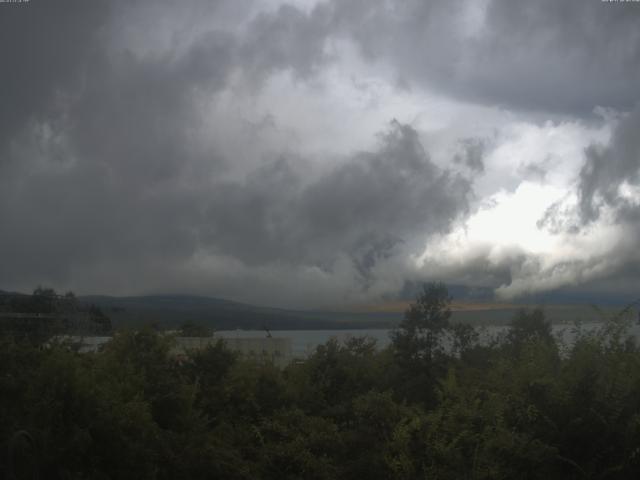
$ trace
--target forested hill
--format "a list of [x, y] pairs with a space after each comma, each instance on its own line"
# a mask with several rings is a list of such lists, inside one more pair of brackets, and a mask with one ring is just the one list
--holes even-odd
[[[169, 294], [157, 295], [118, 297], [99, 295], [72, 297], [82, 308], [95, 307], [109, 318], [114, 328], [130, 327], [135, 328], [146, 325], [152, 325], [162, 329], [174, 329], [189, 323], [217, 330], [238, 329], [303, 330], [330, 329], [365, 329], [394, 327], [402, 320], [408, 301], [393, 301], [386, 304], [370, 304], [350, 309], [320, 310], [295, 310], [257, 306], [218, 298], [190, 295]], [[607, 298], [598, 298], [597, 302], [601, 307], [583, 301], [574, 303], [540, 302], [506, 304], [493, 302], [486, 291], [473, 290], [454, 286], [452, 296], [455, 302], [453, 306], [452, 321], [476, 326], [489, 325], [506, 325], [520, 309], [542, 307], [549, 321], [555, 324], [571, 324], [577, 319], [584, 321], [598, 321], [605, 317], [615, 315], [624, 305], [609, 302]], [[32, 295], [0, 291], [0, 297], [34, 303]], [[44, 293], [56, 293], [45, 289]], [[405, 293], [409, 296], [409, 288]]]
[[[404, 315], [404, 307], [393, 301], [395, 309], [382, 309], [372, 305], [348, 311], [291, 310], [256, 306], [217, 298], [186, 295], [151, 295], [124, 297], [98, 296], [79, 296], [81, 302], [99, 307], [111, 320], [115, 328], [154, 325], [162, 329], [173, 329], [187, 323], [205, 326], [217, 330], [240, 329], [300, 330], [393, 328], [400, 322]], [[453, 295], [454, 300], [463, 299], [455, 305], [451, 321], [458, 323], [465, 323], [477, 326], [488, 325], [506, 325], [520, 309], [542, 307], [549, 321], [554, 324], [570, 324], [579, 319], [584, 322], [597, 321], [616, 314], [622, 307], [618, 305], [595, 306], [588, 303], [564, 304], [503, 304], [487, 302], [469, 303], [469, 297], [464, 297], [457, 292], [460, 296]]]
[[107, 314], [116, 328], [126, 326], [137, 326], [155, 324], [162, 328], [175, 328], [187, 322], [203, 325], [219, 330], [240, 328], [245, 329], [312, 329], [381, 328], [393, 327], [403, 317], [401, 312], [330, 312], [291, 310], [255, 306], [216, 298], [185, 295], [152, 295], [129, 297], [92, 296], [79, 297], [82, 302], [98, 306]]

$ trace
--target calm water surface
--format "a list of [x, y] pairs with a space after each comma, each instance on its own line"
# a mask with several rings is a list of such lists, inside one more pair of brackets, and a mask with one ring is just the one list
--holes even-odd
[[[297, 357], [305, 357], [314, 351], [317, 346], [325, 343], [333, 338], [343, 342], [349, 338], [358, 337], [367, 337], [375, 339], [378, 347], [383, 348], [390, 344], [389, 329], [355, 329], [351, 330], [280, 330], [271, 332], [273, 337], [283, 337], [292, 339], [292, 354]], [[263, 337], [267, 335], [264, 330], [229, 330], [225, 331], [217, 331], [215, 335], [224, 338], [248, 338]], [[569, 346], [577, 337], [573, 325], [553, 325], [553, 334]], [[503, 326], [488, 326], [478, 328], [482, 342], [487, 342], [491, 339], [506, 332], [509, 327]], [[599, 323], [583, 323], [581, 328], [585, 331], [593, 331], [603, 325]], [[635, 324], [630, 327], [629, 333], [633, 334], [636, 338], [640, 338], [640, 326]]]

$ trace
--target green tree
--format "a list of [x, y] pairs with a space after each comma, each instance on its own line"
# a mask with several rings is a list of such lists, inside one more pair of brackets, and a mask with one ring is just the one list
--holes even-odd
[[446, 286], [442, 283], [430, 283], [423, 285], [421, 293], [417, 296], [416, 300], [406, 311], [403, 320], [397, 329], [392, 332], [391, 337], [397, 352], [404, 359], [411, 361], [420, 360], [431, 360], [437, 354], [442, 352], [444, 334], [450, 327], [449, 320], [451, 316], [450, 306], [452, 299], [449, 294]]
[[204, 325], [193, 323], [195, 322], [187, 321], [180, 326], [179, 331], [180, 336], [187, 337], [210, 337], [213, 333], [213, 329]]
[[415, 302], [406, 310], [404, 318], [397, 329], [391, 332], [392, 344], [398, 364], [402, 372], [398, 379], [398, 387], [400, 395], [408, 400], [421, 402], [431, 406], [436, 399], [435, 394], [437, 381], [446, 370], [445, 342], [450, 326], [449, 320], [451, 316], [450, 304], [452, 300], [445, 285], [441, 283], [430, 283], [424, 285]]
[[532, 311], [528, 311], [523, 309], [518, 312], [510, 324], [506, 339], [509, 346], [514, 354], [518, 355], [526, 345], [535, 342], [539, 342], [551, 345], [555, 345], [554, 339], [552, 333], [552, 327], [550, 322], [546, 320], [543, 309], [537, 308]]

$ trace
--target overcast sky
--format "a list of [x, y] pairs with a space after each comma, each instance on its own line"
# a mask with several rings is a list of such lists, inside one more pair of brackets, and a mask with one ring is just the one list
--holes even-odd
[[33, 0], [23, 3], [0, 3], [0, 289], [29, 291], [39, 284], [82, 293], [125, 295], [152, 293], [192, 293], [285, 307], [329, 307], [392, 299], [409, 283], [430, 280], [494, 289], [498, 299], [513, 300], [527, 294], [570, 288], [606, 295], [614, 291], [640, 294], [640, 3], [593, 0], [291, 0]]

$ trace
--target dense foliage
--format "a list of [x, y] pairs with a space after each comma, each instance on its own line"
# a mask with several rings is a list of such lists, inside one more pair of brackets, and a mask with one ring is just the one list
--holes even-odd
[[121, 332], [98, 354], [81, 354], [64, 344], [42, 349], [4, 337], [0, 350], [0, 433], [2, 452], [0, 471], [4, 478], [125, 479], [357, 479], [636, 478], [640, 470], [640, 349], [626, 336], [622, 320], [606, 323], [597, 332], [576, 332], [574, 344], [566, 345], [554, 338], [541, 310], [520, 313], [505, 336], [481, 344], [474, 328], [449, 324], [449, 298], [444, 286], [427, 285], [394, 334], [391, 347], [378, 351], [371, 339], [353, 339], [343, 344], [333, 341], [319, 347], [309, 358], [282, 369], [238, 358], [221, 343], [190, 355], [187, 359], [171, 356], [171, 338], [149, 330]]
[[77, 297], [71, 292], [61, 295], [57, 294], [53, 289], [37, 287], [31, 295], [0, 292], [0, 336], [10, 336], [17, 340], [26, 340], [36, 343], [41, 343], [51, 336], [63, 334], [79, 335], [106, 335], [112, 331], [111, 321], [98, 306], [78, 301]]

